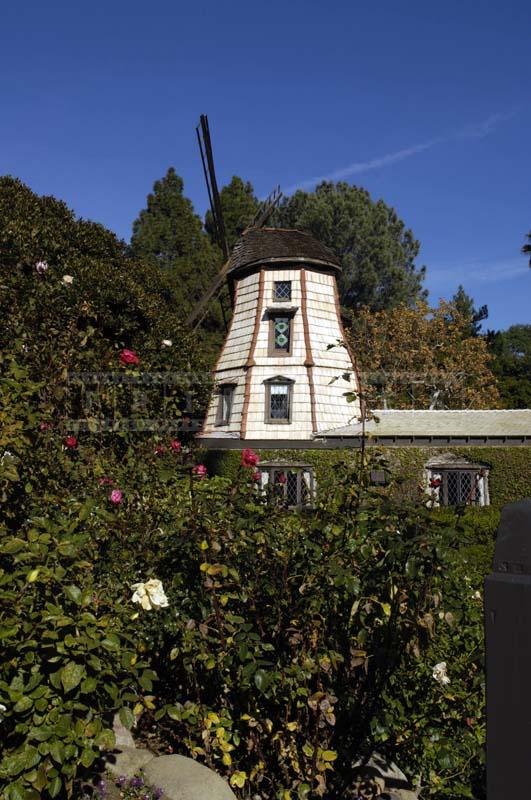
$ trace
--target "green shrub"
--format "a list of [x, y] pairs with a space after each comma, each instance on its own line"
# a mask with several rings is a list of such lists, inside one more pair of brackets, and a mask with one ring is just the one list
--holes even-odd
[[286, 514], [284, 509], [265, 504], [249, 469], [241, 468], [233, 482], [219, 477], [203, 481], [166, 473], [161, 463], [158, 479], [148, 477], [139, 490], [147, 510], [156, 504], [162, 523], [141, 532], [136, 524], [131, 531], [125, 559], [120, 542], [109, 539], [106, 558], [97, 562], [98, 582], [111, 585], [139, 574], [163, 580], [171, 608], [161, 616], [142, 612], [137, 622], [160, 680], [157, 685], [159, 734], [174, 750], [187, 752], [225, 774], [237, 791], [266, 798], [336, 796], [349, 785], [352, 758], [371, 742], [371, 723], [392, 676], [402, 667], [414, 672], [433, 632], [425, 623], [427, 613], [435, 617], [440, 599], [447, 550], [455, 544], [455, 534], [425, 509], [393, 504], [368, 485], [364, 474], [346, 464], [337, 467], [336, 490], [310, 515]]
[[2, 644], [2, 659], [0, 665], [0, 701], [4, 707], [1, 717], [2, 760], [0, 766], [0, 794], [7, 800], [14, 800], [71, 795], [78, 767], [90, 767], [102, 749], [112, 749], [114, 742], [112, 727], [113, 712], [118, 709], [124, 722], [130, 726], [132, 721], [131, 707], [137, 702], [140, 690], [151, 688], [152, 674], [139, 658], [130, 617], [113, 596], [106, 596], [94, 583], [92, 566], [95, 547], [75, 534], [80, 522], [88, 512], [87, 506], [73, 503], [69, 517], [58, 522], [46, 517], [32, 519], [19, 535], [3, 537], [0, 547], [0, 636]]

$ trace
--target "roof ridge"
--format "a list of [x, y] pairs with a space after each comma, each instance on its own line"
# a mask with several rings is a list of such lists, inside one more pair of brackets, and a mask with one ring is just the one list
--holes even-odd
[[398, 413], [431, 413], [456, 413], [460, 414], [483, 413], [518, 413], [527, 412], [531, 413], [531, 409], [524, 409], [371, 409], [371, 412], [375, 414]]

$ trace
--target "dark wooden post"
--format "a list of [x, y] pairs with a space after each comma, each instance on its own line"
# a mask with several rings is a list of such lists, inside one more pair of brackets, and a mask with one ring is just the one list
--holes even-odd
[[493, 571], [485, 580], [486, 683], [487, 694], [487, 800], [503, 800], [520, 797], [525, 784], [522, 773], [531, 762], [531, 499], [505, 506], [502, 511], [495, 551]]

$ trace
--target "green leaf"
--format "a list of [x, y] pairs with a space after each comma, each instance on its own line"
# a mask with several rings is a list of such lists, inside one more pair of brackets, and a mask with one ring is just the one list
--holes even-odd
[[126, 707], [122, 707], [119, 712], [119, 716], [120, 720], [125, 727], [129, 730], [131, 729], [134, 723], [134, 716], [131, 710]]
[[48, 786], [48, 792], [52, 798], [56, 797], [60, 793], [62, 785], [62, 781], [60, 776], [55, 776], [50, 782]]
[[95, 678], [87, 678], [81, 682], [81, 692], [85, 694], [89, 694], [93, 692], [96, 688], [98, 683]]
[[85, 674], [84, 668], [80, 665], [74, 662], [70, 661], [60, 671], [60, 677], [65, 693], [72, 691], [81, 681]]
[[29, 696], [24, 696], [16, 703], [14, 707], [14, 711], [18, 713], [22, 713], [30, 709], [33, 705], [33, 701]]
[[254, 681], [256, 686], [259, 691], [264, 691], [268, 683], [268, 676], [266, 672], [262, 669], [258, 669], [254, 674]]
[[69, 586], [65, 587], [65, 592], [66, 596], [77, 604], [81, 595], [81, 590], [78, 586], [74, 585]]
[[91, 766], [97, 756], [97, 753], [91, 749], [85, 748], [82, 752], [80, 760], [82, 765], [87, 768]]
[[52, 757], [56, 763], [62, 764], [65, 754], [64, 743], [60, 740], [56, 740], [50, 744], [50, 753]]
[[115, 736], [113, 731], [109, 729], [106, 729], [99, 734], [94, 740], [95, 745], [102, 749], [109, 750], [113, 749], [115, 745]]

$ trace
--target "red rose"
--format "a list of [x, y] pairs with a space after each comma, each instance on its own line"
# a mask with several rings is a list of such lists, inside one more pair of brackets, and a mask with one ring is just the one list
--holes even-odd
[[120, 362], [124, 365], [139, 365], [140, 363], [139, 357], [132, 351], [127, 349], [123, 349], [120, 353]]
[[64, 444], [64, 446], [68, 449], [73, 449], [77, 448], [78, 442], [76, 437], [74, 436], [69, 436], [65, 439]]
[[157, 456], [161, 455], [165, 453], [165, 449], [164, 445], [159, 445], [155, 448], [154, 452]]
[[280, 473], [277, 479], [278, 483], [283, 484], [285, 484], [287, 481], [286, 475], [284, 473]]
[[261, 475], [259, 471], [254, 471], [252, 475], [252, 479], [257, 482], [259, 482], [261, 479]]
[[253, 450], [249, 449], [244, 449], [242, 452], [242, 460], [241, 462], [243, 466], [248, 467], [255, 467], [259, 462], [259, 458], [257, 454]]
[[46, 431], [52, 429], [52, 427], [53, 427], [51, 423], [41, 422], [39, 427], [41, 431]]
[[179, 440], [174, 440], [170, 441], [170, 447], [173, 452], [180, 452], [181, 448], [181, 444]]
[[442, 483], [441, 479], [432, 479], [430, 482], [430, 488], [436, 488], [440, 487], [441, 483]]

